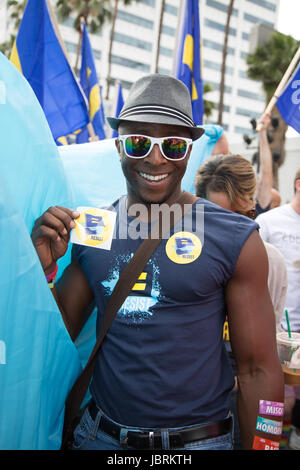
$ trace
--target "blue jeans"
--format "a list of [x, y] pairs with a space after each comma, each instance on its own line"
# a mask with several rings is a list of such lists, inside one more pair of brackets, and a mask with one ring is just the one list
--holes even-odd
[[[74, 439], [73, 450], [137, 450], [134, 448], [129, 446], [125, 448], [120, 442], [100, 429], [98, 429], [101, 416], [103, 412], [99, 411], [94, 421], [92, 418], [87, 408], [74, 432]], [[185, 444], [181, 449], [177, 448], [175, 450], [232, 450], [233, 446], [232, 432], [214, 438], [193, 442]], [[198, 425], [166, 429], [161, 430], [163, 449], [167, 450], [170, 449], [169, 444], [169, 431], [173, 431], [183, 429], [189, 429], [197, 426]], [[138, 431], [149, 430], [149, 428], [136, 428], [127, 426], [123, 430]], [[105, 415], [108, 420], [109, 418]], [[156, 430], [152, 428], [151, 430]]]

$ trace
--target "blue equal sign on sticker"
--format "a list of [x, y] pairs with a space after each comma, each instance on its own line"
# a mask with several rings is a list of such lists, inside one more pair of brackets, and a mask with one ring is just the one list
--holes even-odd
[[86, 224], [85, 229], [88, 234], [94, 235], [98, 235], [102, 232], [104, 227], [105, 227], [102, 216], [96, 216], [92, 214], [91, 214], [86, 213], [85, 216], [86, 220]]
[[0, 104], [6, 104], [6, 87], [4, 82], [2, 81], [0, 81]]

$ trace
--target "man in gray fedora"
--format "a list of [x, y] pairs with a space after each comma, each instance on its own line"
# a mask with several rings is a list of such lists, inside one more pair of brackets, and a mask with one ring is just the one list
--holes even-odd
[[[154, 252], [112, 323], [98, 355], [90, 389], [92, 397], [74, 433], [74, 449], [132, 450], [147, 449], [232, 449], [232, 419], [230, 415], [230, 393], [234, 385], [234, 378], [223, 343], [223, 323], [228, 314], [232, 347], [238, 366], [239, 416], [244, 449], [258, 448], [272, 442], [276, 449], [280, 436], [256, 430], [257, 420], [268, 418], [260, 413], [260, 401], [283, 402], [283, 378], [276, 350], [274, 313], [267, 286], [268, 271], [267, 256], [255, 222], [241, 215], [230, 212], [203, 199], [197, 199], [183, 219], [176, 223]], [[116, 145], [127, 186], [127, 194], [113, 203], [112, 208], [116, 215], [115, 231], [110, 248], [102, 249], [74, 243], [72, 261], [57, 284], [53, 285], [56, 262], [67, 250], [71, 230], [80, 219], [78, 212], [63, 207], [51, 207], [37, 220], [32, 233], [32, 239], [69, 333], [74, 340], [87, 319], [88, 308], [94, 301], [98, 310], [97, 330], [99, 329], [106, 305], [119, 276], [142, 242], [142, 237], [120, 236], [133, 227], [151, 226], [153, 207], [173, 207], [182, 195], [181, 181], [187, 166], [193, 142], [203, 134], [203, 129], [193, 123], [190, 96], [186, 85], [171, 76], [152, 74], [139, 79], [132, 87], [118, 119], [108, 118], [111, 127], [118, 130]], [[138, 206], [143, 218], [134, 209]], [[196, 226], [186, 223], [197, 220]]]

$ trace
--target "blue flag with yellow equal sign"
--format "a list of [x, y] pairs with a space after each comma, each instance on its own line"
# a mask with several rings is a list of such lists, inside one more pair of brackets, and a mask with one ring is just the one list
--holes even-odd
[[[80, 74], [80, 83], [89, 102], [89, 117], [96, 136], [101, 140], [106, 138], [104, 127], [105, 125], [105, 121], [102, 96], [101, 95], [101, 90], [99, 86], [97, 74], [93, 56], [93, 52], [88, 35], [85, 23], [81, 23], [82, 31], [82, 45], [81, 52], [82, 58]], [[89, 141], [90, 134], [88, 128], [84, 128], [77, 136], [76, 143], [84, 143]]]
[[300, 62], [296, 69], [282, 93], [277, 100], [276, 105], [282, 117], [286, 123], [292, 127], [298, 132], [300, 133]]
[[[124, 104], [124, 102], [122, 90], [122, 86], [120, 82], [121, 81], [118, 81], [117, 86], [117, 90], [115, 103], [114, 110], [114, 116], [117, 118], [119, 115]], [[114, 138], [118, 136], [118, 132], [116, 130], [112, 130], [112, 134], [111, 137]]]
[[46, 0], [28, 0], [10, 58], [11, 61], [25, 77], [34, 91], [44, 112], [55, 140], [71, 133], [85, 126], [89, 121], [86, 99], [67, 59], [61, 42], [52, 12], [51, 7]]
[[203, 120], [204, 105], [203, 102], [203, 85], [201, 59], [201, 43], [200, 32], [199, 9], [199, 4], [198, 0], [188, 0], [182, 4], [184, 5], [182, 11], [184, 12], [184, 16], [181, 22], [179, 34], [179, 40], [178, 55], [176, 59], [175, 73], [176, 77], [184, 83], [189, 89], [191, 97], [194, 122], [198, 125], [202, 124]]

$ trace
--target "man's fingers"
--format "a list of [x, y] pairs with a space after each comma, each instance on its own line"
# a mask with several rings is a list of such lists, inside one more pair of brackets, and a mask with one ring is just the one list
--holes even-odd
[[62, 236], [66, 236], [75, 225], [74, 219], [80, 215], [77, 211], [73, 211], [69, 209], [58, 206], [53, 206], [48, 209], [45, 213], [43, 223], [44, 221], [50, 226], [56, 228]]
[[75, 226], [74, 219], [80, 215], [78, 212], [62, 207], [52, 206], [35, 222], [32, 232], [31, 237], [39, 257], [44, 270], [49, 268], [53, 263], [64, 255], [67, 249], [70, 237], [70, 230]]
[[71, 209], [59, 206], [54, 206], [60, 210], [61, 210], [65, 212], [73, 219], [75, 219], [79, 217], [80, 214], [81, 213], [76, 210]]
[[50, 239], [53, 243], [59, 242], [61, 241], [61, 237], [58, 232], [54, 229], [48, 226], [44, 225], [40, 225], [36, 231], [36, 236], [37, 242], [39, 238], [46, 238]]
[[63, 220], [52, 213], [50, 212], [46, 212], [43, 218], [42, 225], [44, 225], [56, 230], [57, 234], [66, 239], [69, 237], [69, 231], [70, 231], [72, 227], [70, 227], [70, 220], [67, 219]]
[[[53, 241], [57, 240], [58, 236], [64, 239], [65, 242], [69, 242], [70, 235], [70, 230], [75, 227], [74, 219], [78, 217], [81, 214], [77, 211], [59, 206], [52, 206], [38, 219], [37, 219], [33, 228], [32, 235], [33, 240], [36, 240], [37, 238], [45, 236]], [[45, 231], [44, 227], [48, 227], [53, 230]]]

